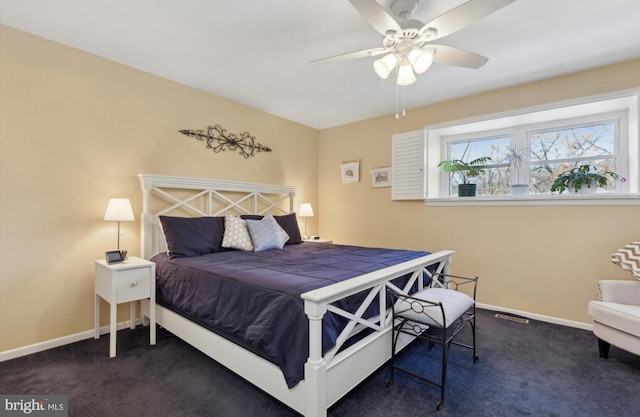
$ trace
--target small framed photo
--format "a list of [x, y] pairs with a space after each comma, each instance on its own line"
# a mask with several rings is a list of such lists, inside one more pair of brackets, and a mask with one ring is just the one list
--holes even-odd
[[357, 162], [351, 163], [341, 164], [341, 177], [342, 183], [346, 183], [359, 182], [359, 163]]
[[391, 167], [387, 167], [385, 168], [378, 168], [370, 170], [371, 176], [371, 185], [373, 188], [382, 187], [391, 187], [391, 176], [392, 174]]

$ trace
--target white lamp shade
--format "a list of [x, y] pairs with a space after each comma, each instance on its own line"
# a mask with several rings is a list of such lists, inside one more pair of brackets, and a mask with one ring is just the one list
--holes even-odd
[[400, 86], [404, 86], [409, 85], [415, 82], [416, 78], [412, 67], [410, 63], [406, 63], [398, 66], [398, 71], [397, 84]]
[[314, 215], [312, 207], [310, 203], [301, 203], [299, 212], [299, 216], [302, 217], [313, 217]]
[[391, 53], [373, 62], [373, 66], [374, 70], [378, 76], [382, 79], [387, 79], [390, 74], [396, 65], [397, 63], [397, 59], [395, 55]]
[[133, 221], [135, 220], [131, 204], [129, 198], [113, 198], [109, 200], [107, 209], [105, 214], [104, 221]]
[[433, 63], [434, 53], [434, 49], [414, 49], [409, 53], [408, 58], [412, 66], [415, 73], [420, 74], [424, 73]]

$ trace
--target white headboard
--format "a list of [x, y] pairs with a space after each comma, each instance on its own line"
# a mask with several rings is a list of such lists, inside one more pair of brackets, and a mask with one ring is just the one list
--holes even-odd
[[186, 217], [209, 216], [220, 216], [227, 212], [238, 215], [245, 214], [258, 214], [263, 215], [269, 212], [286, 214], [294, 212], [294, 198], [297, 187], [196, 178], [180, 177], [145, 174], [138, 175], [143, 195], [143, 210], [141, 220], [141, 256], [147, 259], [158, 253], [167, 250], [159, 219], [159, 215], [166, 215]]

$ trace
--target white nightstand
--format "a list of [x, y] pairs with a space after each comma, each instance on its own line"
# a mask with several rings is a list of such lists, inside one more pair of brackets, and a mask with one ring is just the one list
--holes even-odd
[[100, 297], [110, 304], [110, 357], [116, 357], [116, 341], [117, 303], [131, 302], [131, 329], [135, 328], [135, 302], [146, 298], [150, 298], [150, 345], [156, 344], [155, 297], [155, 263], [136, 257], [130, 257], [123, 263], [107, 264], [105, 260], [96, 260], [95, 265], [95, 335], [95, 339], [100, 338]]
[[309, 238], [307, 239], [303, 239], [304, 242], [317, 243], [332, 243], [333, 241], [329, 239], [313, 239]]

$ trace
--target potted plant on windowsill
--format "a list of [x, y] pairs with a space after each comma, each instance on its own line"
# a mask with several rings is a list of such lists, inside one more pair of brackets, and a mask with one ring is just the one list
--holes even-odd
[[525, 175], [527, 164], [527, 154], [528, 150], [527, 148], [519, 149], [515, 146], [508, 146], [504, 159], [509, 165], [509, 169], [511, 172], [511, 186], [510, 184], [511, 195], [518, 196], [526, 195], [528, 191], [528, 182]]
[[620, 177], [615, 172], [607, 171], [600, 173], [596, 172], [596, 168], [592, 167], [591, 165], [585, 164], [563, 172], [556, 177], [551, 187], [551, 191], [561, 193], [565, 191], [579, 193], [595, 193], [598, 187], [606, 187], [611, 179], [617, 179]]
[[471, 197], [476, 195], [476, 183], [470, 183], [469, 180], [476, 177], [485, 172], [482, 165], [491, 160], [490, 157], [485, 156], [469, 161], [464, 161], [459, 159], [455, 159], [444, 161], [442, 161], [437, 165], [452, 176], [459, 172], [462, 181], [458, 186], [458, 197]]

